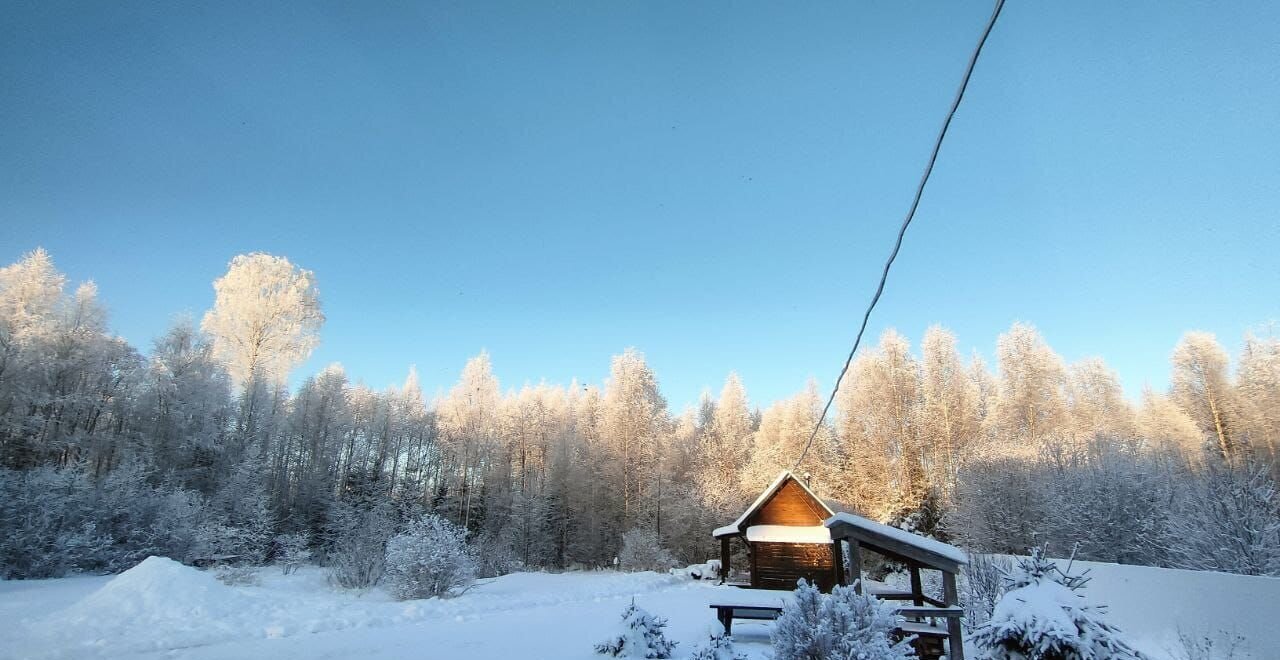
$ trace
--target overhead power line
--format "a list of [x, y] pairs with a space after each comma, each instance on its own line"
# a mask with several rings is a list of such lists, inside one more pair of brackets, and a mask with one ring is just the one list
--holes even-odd
[[897, 234], [893, 248], [885, 264], [876, 289], [866, 310], [854, 342], [819, 418], [806, 442], [801, 454], [792, 469], [798, 469], [810, 450], [813, 442], [827, 416], [839, 390], [840, 384], [847, 373], [865, 332], [871, 315], [883, 292], [890, 269], [900, 251], [905, 234], [915, 214], [938, 157], [944, 138], [962, 100], [983, 47], [992, 31], [1004, 5], [1004, 0], [997, 0], [992, 14], [970, 58], [964, 75], [951, 106], [935, 142], [924, 172], [915, 192], [911, 205]]

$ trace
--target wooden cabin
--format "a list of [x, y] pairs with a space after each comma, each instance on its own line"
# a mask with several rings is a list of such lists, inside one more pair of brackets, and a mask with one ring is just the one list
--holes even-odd
[[764, 589], [793, 590], [801, 577], [814, 584], [824, 591], [828, 591], [842, 580], [840, 547], [832, 542], [830, 531], [823, 522], [835, 514], [804, 482], [789, 471], [783, 471], [733, 523], [714, 530], [713, 537], [721, 542], [721, 583], [725, 582], [730, 574], [731, 543], [736, 538], [745, 542], [749, 562], [750, 584], [742, 586]]
[[[821, 591], [829, 591], [836, 585], [853, 584], [858, 592], [865, 590], [883, 600], [905, 601], [895, 609], [903, 618], [895, 633], [899, 638], [914, 634], [917, 654], [923, 660], [964, 660], [961, 621], [963, 610], [958, 603], [957, 576], [969, 559], [959, 548], [848, 513], [835, 514], [804, 482], [789, 471], [782, 472], [735, 522], [715, 530], [712, 535], [721, 542], [721, 584], [727, 581], [731, 573], [731, 542], [736, 538], [745, 542], [750, 565], [750, 584], [736, 585], [762, 589], [794, 590], [800, 577], [818, 586]], [[903, 564], [908, 569], [911, 585], [909, 591], [862, 579], [862, 556], [868, 551]], [[757, 602], [740, 602], [729, 596], [711, 605], [729, 635], [733, 618], [773, 620], [782, 612], [782, 606], [763, 606]], [[930, 570], [941, 572], [943, 591], [940, 598], [925, 593], [921, 571]], [[845, 548], [850, 559], [846, 574]]]

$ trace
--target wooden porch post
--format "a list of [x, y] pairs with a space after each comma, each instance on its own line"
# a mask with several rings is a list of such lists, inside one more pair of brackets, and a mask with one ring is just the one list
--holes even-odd
[[833, 539], [831, 543], [835, 584], [842, 586], [846, 584], [846, 577], [844, 569], [841, 542], [839, 539]]
[[855, 593], [863, 594], [862, 575], [862, 563], [859, 542], [855, 539], [849, 538], [851, 572], [850, 576], [855, 586]]
[[730, 574], [730, 541], [732, 537], [727, 536], [721, 538], [721, 553], [720, 584], [725, 584]]
[[920, 571], [920, 566], [912, 561], [909, 566], [910, 577], [913, 600], [915, 606], [923, 606], [923, 589]]
[[[947, 621], [949, 642], [948, 655], [949, 660], [964, 660], [963, 646], [960, 619], [956, 617], [948, 617]], [[952, 573], [944, 571], [943, 575], [944, 601], [947, 606], [958, 606], [958, 595], [956, 575]]]

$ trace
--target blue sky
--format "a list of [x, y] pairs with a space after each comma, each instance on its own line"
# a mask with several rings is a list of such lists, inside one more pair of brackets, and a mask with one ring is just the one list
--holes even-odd
[[[0, 15], [0, 262], [43, 245], [72, 279], [96, 279], [117, 331], [144, 350], [178, 312], [202, 313], [212, 302], [212, 282], [236, 253], [267, 250], [317, 273], [328, 321], [318, 350], [300, 374], [340, 360], [352, 377], [378, 387], [397, 381], [416, 363], [428, 392], [451, 385], [466, 359], [486, 347], [504, 384], [603, 380], [610, 356], [631, 345], [645, 352], [675, 409], [737, 369], [756, 404], [789, 395], [814, 376], [825, 389], [837, 372], [973, 44], [992, 7], [988, 2], [702, 3], [3, 3]], [[928, 324], [954, 329], [964, 349], [991, 355], [997, 335], [1016, 320], [1032, 321], [1068, 361], [1097, 354], [1118, 370], [1129, 392], [1167, 385], [1168, 353], [1185, 329], [1213, 330], [1234, 351], [1245, 328], [1280, 316], [1280, 3], [1010, 1], [985, 51], [869, 333], [895, 326], [916, 343]]]

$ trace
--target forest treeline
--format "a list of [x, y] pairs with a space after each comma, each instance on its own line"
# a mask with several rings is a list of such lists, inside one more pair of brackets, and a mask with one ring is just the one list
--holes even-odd
[[[715, 556], [709, 530], [733, 519], [780, 470], [791, 468], [816, 424], [823, 402], [815, 385], [760, 409], [735, 375], [690, 410], [671, 411], [644, 356], [631, 348], [614, 357], [605, 384], [538, 385], [503, 391], [484, 353], [467, 362], [452, 390], [428, 403], [412, 369], [402, 386], [378, 390], [351, 381], [339, 365], [330, 366], [289, 391], [286, 378], [311, 352], [324, 319], [313, 274], [279, 257], [257, 254], [238, 256], [215, 285], [215, 304], [201, 320], [179, 320], [144, 353], [112, 334], [93, 283], [69, 290], [47, 253], [39, 249], [0, 271], [0, 570], [7, 577], [44, 577], [79, 571], [117, 571], [155, 553], [188, 562], [267, 563], [287, 547], [307, 546], [319, 562], [352, 545], [379, 548], [402, 526], [422, 513], [436, 513], [465, 529], [484, 572], [607, 566], [637, 529], [684, 562]], [[951, 332], [929, 327], [917, 352], [894, 330], [856, 359], [837, 398], [837, 413], [821, 427], [801, 471], [820, 495], [849, 510], [984, 552], [1023, 552], [1034, 545], [1088, 559], [1260, 574], [1280, 574], [1280, 499], [1274, 494], [1280, 427], [1280, 337], [1247, 333], [1235, 364], [1211, 334], [1189, 331], [1172, 350], [1170, 389], [1127, 401], [1115, 373], [1097, 358], [1067, 365], [1030, 325], [1016, 324], [998, 338], [995, 368], [959, 354]]]

